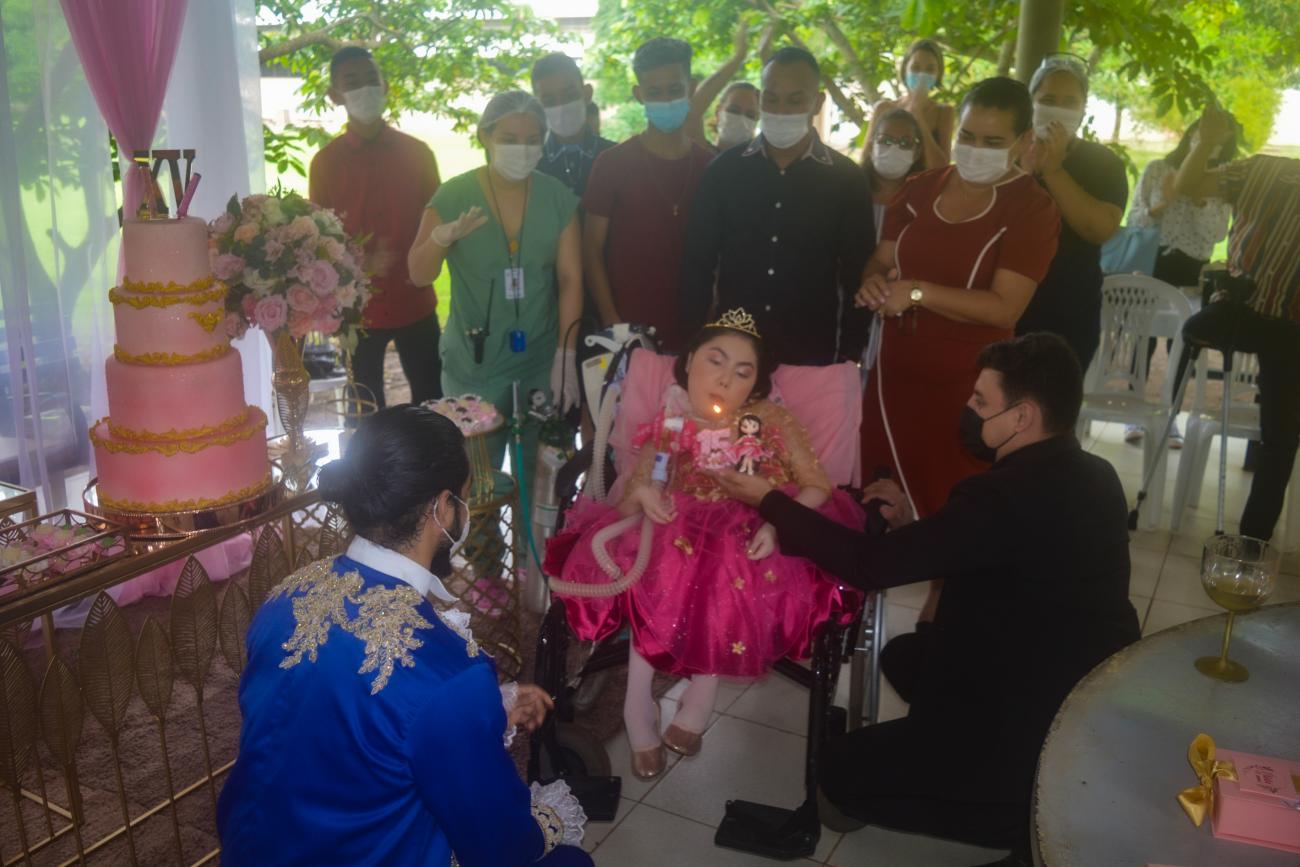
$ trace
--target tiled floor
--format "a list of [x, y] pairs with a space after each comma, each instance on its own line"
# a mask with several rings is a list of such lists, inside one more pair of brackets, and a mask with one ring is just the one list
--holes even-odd
[[[657, 782], [643, 784], [628, 774], [629, 750], [621, 734], [607, 745], [615, 774], [623, 774], [623, 800], [614, 823], [589, 823], [585, 845], [600, 867], [717, 867], [772, 864], [769, 860], [713, 846], [713, 836], [728, 799], [739, 798], [793, 808], [801, 799], [806, 717], [806, 692], [778, 675], [756, 684], [723, 685], [702, 753], [687, 760], [671, 756], [669, 771]], [[1199, 509], [1189, 510], [1179, 535], [1164, 529], [1133, 533], [1131, 595], [1146, 634], [1219, 612], [1202, 592], [1199, 579], [1199, 554], [1204, 539], [1213, 532], [1217, 477], [1217, 449], [1212, 453]], [[965, 867], [995, 860], [1003, 853], [869, 827], [846, 836], [825, 829], [814, 858], [801, 863], [854, 867]], [[1084, 446], [1110, 460], [1119, 473], [1131, 500], [1140, 484], [1141, 447], [1123, 443], [1121, 425], [1096, 424]], [[911, 631], [925, 595], [922, 587], [891, 590], [886, 607], [887, 634]], [[1245, 443], [1234, 441], [1229, 445], [1229, 471], [1226, 490], [1228, 529], [1233, 531], [1252, 478], [1240, 470]], [[1289, 554], [1273, 601], [1300, 601], [1295, 553]], [[901, 716], [906, 708], [885, 683], [881, 714], [885, 720]], [[1171, 500], [1179, 454], [1170, 455], [1166, 504]], [[662, 701], [665, 726], [671, 717], [680, 685]], [[840, 703], [845, 704], [848, 669], [841, 679]], [[1162, 526], [1170, 525], [1167, 508]]]

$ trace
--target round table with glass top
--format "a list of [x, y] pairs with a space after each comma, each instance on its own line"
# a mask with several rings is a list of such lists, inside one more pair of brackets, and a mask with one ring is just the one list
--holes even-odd
[[1208, 617], [1153, 634], [1115, 654], [1080, 681], [1060, 708], [1040, 756], [1033, 811], [1035, 863], [1044, 867], [1143, 867], [1147, 865], [1262, 867], [1297, 867], [1300, 854], [1213, 838], [1209, 818], [1197, 829], [1176, 801], [1178, 792], [1197, 783], [1186, 752], [1197, 733], [1208, 733], [1221, 749], [1300, 760], [1300, 602], [1268, 606], [1237, 618], [1229, 656], [1249, 669], [1248, 681], [1228, 684], [1202, 675], [1194, 666], [1196, 658], [1218, 653], [1227, 615]]

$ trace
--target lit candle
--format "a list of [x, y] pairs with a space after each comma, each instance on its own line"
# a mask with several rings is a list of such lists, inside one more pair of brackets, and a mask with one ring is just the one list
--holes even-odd
[[723, 413], [723, 409], [719, 404], [714, 404], [712, 407], [713, 412], [720, 417]]

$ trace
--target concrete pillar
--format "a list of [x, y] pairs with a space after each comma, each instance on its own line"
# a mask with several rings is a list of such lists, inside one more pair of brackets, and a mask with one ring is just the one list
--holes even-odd
[[1027, 84], [1044, 56], [1059, 50], [1062, 28], [1063, 0], [1021, 0], [1016, 57], [1015, 76]]

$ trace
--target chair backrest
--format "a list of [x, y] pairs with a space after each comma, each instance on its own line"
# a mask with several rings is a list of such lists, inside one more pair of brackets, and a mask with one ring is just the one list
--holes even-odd
[[[805, 428], [811, 445], [833, 485], [859, 484], [861, 480], [859, 437], [862, 412], [859, 371], [856, 364], [844, 363], [823, 367], [781, 366], [774, 371], [772, 400], [783, 405]], [[663, 405], [666, 391], [674, 382], [672, 369], [675, 358], [642, 350], [633, 355], [621, 390], [620, 404], [609, 442], [620, 478], [624, 478], [634, 456], [632, 442], [639, 428], [653, 421]]]
[[[1148, 343], [1151, 338], [1172, 338], [1171, 359], [1178, 359], [1182, 350], [1182, 325], [1193, 313], [1191, 302], [1181, 290], [1155, 278], [1134, 274], [1106, 276], [1102, 286], [1101, 337], [1100, 344], [1085, 376], [1085, 393], [1090, 395], [1107, 394], [1144, 394], [1148, 375]], [[1172, 400], [1173, 375], [1165, 377], [1162, 399]]]

